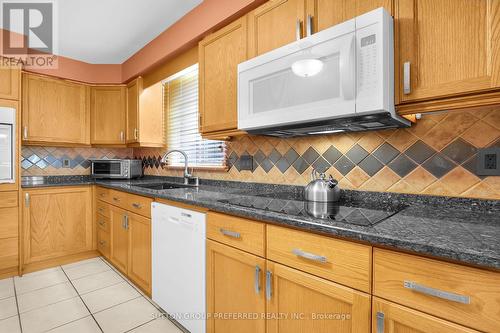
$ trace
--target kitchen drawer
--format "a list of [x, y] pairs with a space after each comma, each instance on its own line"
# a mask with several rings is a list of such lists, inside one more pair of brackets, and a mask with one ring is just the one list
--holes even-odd
[[372, 248], [368, 246], [309, 233], [270, 225], [267, 225], [267, 259], [290, 266], [298, 269], [353, 288], [370, 293], [371, 285], [371, 262]]
[[374, 295], [378, 296], [415, 309], [476, 329], [489, 332], [497, 331], [500, 326], [499, 306], [500, 302], [500, 272], [494, 272], [443, 262], [436, 260], [380, 249], [374, 249]]
[[109, 258], [110, 256], [110, 234], [99, 228], [98, 227], [97, 234], [97, 248], [98, 250], [104, 257]]
[[0, 208], [0, 238], [5, 238], [18, 237], [19, 224], [18, 223], [19, 219], [18, 218], [18, 207], [13, 207], [9, 208]]
[[111, 223], [109, 218], [99, 214], [98, 213], [96, 219], [97, 227], [100, 229], [104, 231], [109, 233], [110, 231], [110, 223]]
[[125, 207], [121, 207], [129, 211], [146, 217], [151, 218], [151, 205], [153, 201], [151, 198], [144, 197], [136, 195], [128, 194], [127, 196], [126, 205]]
[[265, 255], [265, 225], [266, 224], [228, 215], [211, 212], [207, 213], [207, 237], [213, 240], [229, 245], [247, 252], [252, 253], [264, 257]]
[[109, 203], [119, 207], [124, 208], [127, 206], [128, 194], [124, 192], [113, 190], [109, 190], [109, 200], [106, 201], [109, 202]]
[[17, 207], [18, 205], [18, 192], [16, 191], [12, 191], [10, 192], [0, 192], [0, 208]]
[[19, 246], [18, 237], [10, 238], [0, 239], [0, 270], [14, 267], [18, 266], [18, 258]]
[[97, 187], [96, 190], [96, 195], [97, 199], [102, 200], [108, 202], [110, 201], [110, 191], [112, 190], [105, 188], [101, 187]]
[[110, 208], [108, 204], [104, 202], [100, 201], [97, 201], [96, 206], [96, 212], [101, 215], [108, 218], [110, 217]]

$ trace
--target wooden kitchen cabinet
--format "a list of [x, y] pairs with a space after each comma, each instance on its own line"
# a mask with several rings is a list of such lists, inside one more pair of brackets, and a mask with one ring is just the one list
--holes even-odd
[[267, 333], [292, 333], [313, 332], [317, 333], [344, 332], [369, 332], [370, 328], [371, 304], [371, 296], [344, 286], [274, 262], [267, 261], [267, 272], [272, 278], [271, 288], [265, 292], [270, 295], [267, 302], [267, 309], [269, 320], [267, 320]]
[[247, 22], [246, 17], [242, 17], [220, 30], [208, 36], [199, 43], [199, 99], [200, 131], [204, 137], [211, 136], [221, 133], [235, 131], [237, 127], [237, 65], [247, 59]]
[[68, 145], [90, 145], [90, 114], [89, 89], [86, 85], [65, 80], [31, 74], [23, 73], [22, 122], [23, 144], [39, 144], [44, 143], [61, 146]]
[[140, 147], [161, 147], [165, 146], [165, 138], [163, 100], [163, 87], [161, 81], [146, 88], [143, 87], [143, 82], [142, 77], [138, 77], [127, 85], [127, 120], [126, 141], [129, 146]]
[[479, 333], [479, 331], [473, 330], [418, 311], [374, 297], [373, 301], [372, 320], [372, 332], [405, 333], [420, 333], [424, 332], [441, 333]]
[[79, 187], [67, 187], [32, 189], [23, 191], [25, 199], [23, 209], [23, 241], [24, 265], [45, 260], [57, 258], [92, 250], [93, 246], [92, 191], [87, 185]]
[[0, 275], [12, 271], [17, 271], [18, 263], [18, 232], [19, 228], [18, 207], [18, 191], [12, 191], [10, 192], [0, 192]]
[[[395, 3], [396, 45], [399, 55], [396, 66], [399, 77], [397, 84], [400, 88], [400, 100], [404, 103], [422, 100], [436, 99], [489, 90], [500, 87], [500, 40], [499, 36], [500, 20], [500, 2], [496, 0], [400, 0]], [[462, 100], [450, 100], [449, 106], [442, 103], [429, 104], [428, 108], [420, 107], [423, 111], [436, 109], [466, 107], [468, 99]], [[410, 79], [408, 89], [404, 89], [405, 77]], [[409, 70], [405, 73], [405, 63]], [[480, 100], [475, 102], [482, 104]]]
[[3, 57], [0, 57], [0, 99], [19, 100], [20, 96], [20, 91], [21, 71], [19, 66], [11, 65], [10, 66], [6, 65], [9, 60]]
[[[265, 314], [266, 310], [265, 293], [265, 259], [207, 239], [207, 311], [209, 315], [207, 321], [207, 333], [262, 333], [266, 332]], [[214, 314], [233, 314], [231, 313], [254, 314], [258, 317], [247, 319], [241, 318], [214, 318]]]
[[126, 141], [126, 107], [127, 103], [126, 98], [127, 91], [125, 86], [93, 86], [91, 90], [91, 143], [98, 145], [125, 145]]
[[127, 274], [128, 269], [129, 243], [129, 236], [127, 227], [128, 219], [128, 215], [126, 211], [120, 208], [114, 206], [110, 206], [111, 235], [110, 240], [110, 260], [122, 273]]
[[128, 269], [128, 277], [139, 286], [150, 294], [151, 292], [151, 272], [152, 252], [151, 248], [152, 244], [151, 235], [151, 219], [132, 213], [128, 213], [129, 248]]

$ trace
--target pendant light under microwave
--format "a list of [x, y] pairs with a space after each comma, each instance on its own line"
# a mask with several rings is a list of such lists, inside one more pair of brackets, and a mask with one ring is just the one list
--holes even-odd
[[301, 77], [309, 77], [314, 76], [318, 74], [323, 70], [324, 64], [320, 59], [307, 58], [305, 59], [301, 59], [296, 61], [292, 64], [291, 68], [294, 74]]

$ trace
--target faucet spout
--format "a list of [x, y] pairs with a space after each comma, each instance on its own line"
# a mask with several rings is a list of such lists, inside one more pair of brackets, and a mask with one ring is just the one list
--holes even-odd
[[166, 163], [166, 160], [169, 154], [176, 152], [182, 154], [184, 158], [184, 176], [185, 180], [190, 178], [192, 176], [188, 171], [188, 157], [186, 153], [184, 151], [180, 150], [173, 149], [166, 152], [163, 156], [161, 160], [161, 163]]

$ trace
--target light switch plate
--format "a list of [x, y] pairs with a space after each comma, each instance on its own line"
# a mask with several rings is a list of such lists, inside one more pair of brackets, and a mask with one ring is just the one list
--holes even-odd
[[500, 176], [500, 148], [496, 147], [490, 148], [478, 149], [477, 168], [477, 175], [484, 176]]
[[70, 168], [70, 159], [63, 159], [62, 162], [62, 168]]

